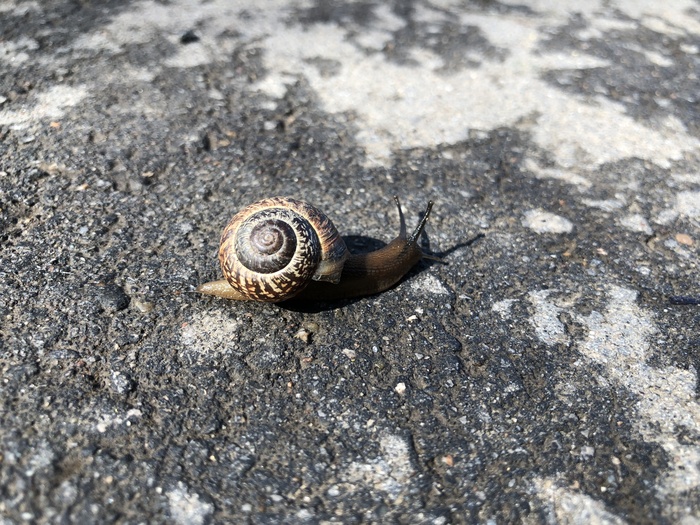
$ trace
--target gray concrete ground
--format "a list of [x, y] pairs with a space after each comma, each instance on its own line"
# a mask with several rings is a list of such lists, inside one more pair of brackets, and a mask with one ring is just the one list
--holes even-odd
[[[696, 0], [556, 0], [254, 1], [198, 0], [97, 2], [0, 0], [0, 523], [627, 523], [700, 523], [699, 285], [700, 207], [700, 3]], [[436, 201], [425, 242], [449, 264], [425, 261], [389, 292], [358, 300], [298, 307], [222, 301], [193, 293], [199, 283], [220, 277], [216, 256], [219, 232], [234, 212], [262, 196], [291, 195], [318, 204], [356, 247], [393, 239], [399, 223], [391, 198], [401, 196], [411, 225], [430, 198]]]

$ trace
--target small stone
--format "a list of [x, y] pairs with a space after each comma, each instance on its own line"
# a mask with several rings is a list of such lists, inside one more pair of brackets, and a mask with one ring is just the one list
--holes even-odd
[[443, 456], [441, 459], [442, 463], [443, 463], [449, 467], [452, 467], [454, 464], [454, 460], [453, 456], [448, 454], [448, 455]]
[[113, 371], [111, 375], [111, 379], [112, 387], [113, 391], [121, 395], [127, 394], [134, 390], [135, 386], [134, 382], [129, 375], [122, 372], [117, 371]]
[[133, 304], [138, 311], [142, 313], [149, 313], [153, 310], [154, 306], [153, 303], [136, 299], [136, 300], [133, 301]]
[[126, 309], [129, 305], [130, 299], [121, 287], [115, 284], [110, 284], [97, 288], [96, 294], [95, 294], [100, 305], [106, 312], [111, 313], [117, 312]]
[[693, 246], [694, 242], [693, 238], [689, 235], [684, 233], [679, 233], [674, 236], [676, 240], [679, 244], [683, 244], [689, 246]]
[[299, 339], [306, 343], [309, 343], [310, 341], [311, 336], [311, 332], [304, 328], [300, 328], [296, 333], [294, 337]]
[[582, 446], [580, 450], [580, 456], [584, 458], [589, 457], [593, 457], [595, 454], [595, 450], [593, 447], [589, 446]]
[[195, 30], [188, 30], [180, 37], [180, 41], [181, 43], [186, 45], [192, 43], [197, 42], [201, 39], [200, 38], [194, 31]]
[[55, 350], [49, 353], [49, 357], [53, 359], [60, 360], [71, 359], [78, 360], [81, 356], [77, 351], [64, 349], [58, 349], [60, 350]]
[[318, 332], [320, 327], [319, 327], [318, 323], [311, 321], [307, 321], [302, 324], [303, 327], [313, 333]]
[[95, 130], [92, 130], [88, 135], [88, 141], [91, 143], [97, 144], [101, 144], [107, 141], [107, 136], [103, 133], [99, 131]]
[[399, 395], [403, 395], [404, 394], [406, 390], [406, 386], [404, 382], [400, 382], [395, 386], [395, 390]]

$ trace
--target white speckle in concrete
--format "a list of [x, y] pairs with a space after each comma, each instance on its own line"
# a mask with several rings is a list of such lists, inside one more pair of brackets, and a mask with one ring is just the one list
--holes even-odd
[[599, 200], [587, 199], [582, 199], [582, 201], [585, 205], [603, 210], [603, 211], [612, 212], [621, 208], [625, 205], [623, 201], [616, 199]]
[[682, 246], [676, 239], [672, 238], [667, 238], [663, 243], [664, 246], [670, 250], [671, 250], [681, 257], [687, 259], [694, 258], [695, 254]]
[[392, 13], [389, 5], [380, 4], [374, 10], [375, 15], [381, 22], [360, 32], [354, 37], [354, 41], [366, 49], [376, 51], [381, 51], [390, 41], [393, 37], [392, 32], [401, 28], [404, 24], [404, 20], [396, 16]]
[[295, 516], [299, 523], [311, 523], [315, 515], [311, 510], [307, 509], [301, 509], [296, 512]]
[[652, 235], [653, 231], [649, 223], [643, 215], [639, 214], [629, 214], [631, 215], [626, 215], [620, 218], [620, 224], [626, 229], [633, 232], [638, 232], [643, 233], [647, 235]]
[[694, 435], [700, 433], [700, 407], [695, 396], [697, 376], [697, 370], [672, 367], [656, 368], [646, 364], [652, 350], [650, 343], [657, 331], [650, 313], [636, 306], [636, 291], [614, 286], [608, 292], [609, 301], [605, 314], [594, 312], [581, 320], [588, 328], [589, 334], [581, 348], [583, 354], [597, 364], [603, 366], [609, 379], [626, 388], [637, 397], [637, 428], [645, 440], [658, 443], [668, 452], [670, 467], [658, 488], [661, 493], [678, 495], [700, 487], [700, 444], [690, 442], [682, 444], [677, 440], [677, 434], [684, 431]]
[[580, 455], [582, 459], [588, 459], [592, 458], [595, 454], [595, 448], [587, 445], [582, 447], [581, 448], [579, 454]]
[[185, 46], [182, 46], [176, 54], [164, 61], [165, 66], [176, 68], [190, 68], [210, 63], [213, 59], [212, 55], [215, 54], [212, 49], [206, 46], [206, 43], [201, 42], [193, 42]]
[[535, 309], [534, 315], [530, 318], [530, 322], [534, 328], [537, 336], [544, 344], [551, 345], [561, 343], [565, 343], [568, 339], [566, 335], [565, 328], [559, 319], [561, 309], [547, 299], [551, 292], [550, 290], [540, 290], [528, 294], [531, 303]]
[[504, 299], [493, 304], [491, 310], [494, 312], [498, 313], [501, 317], [505, 318], [509, 317], [512, 304], [515, 303], [515, 299]]
[[376, 459], [365, 462], [355, 462], [350, 464], [344, 475], [345, 486], [351, 490], [355, 487], [372, 487], [377, 491], [385, 493], [388, 499], [395, 500], [410, 488], [411, 480], [414, 474], [415, 470], [412, 464], [409, 446], [404, 438], [389, 434], [383, 434], [379, 441], [381, 453]]
[[[340, 61], [345, 66], [337, 76], [326, 78], [304, 72], [330, 112], [351, 111], [358, 115], [359, 139], [365, 146], [370, 162], [385, 164], [395, 149], [411, 147], [426, 147], [463, 140], [469, 129], [488, 129], [512, 124], [526, 115], [542, 114], [534, 128], [534, 136], [540, 145], [555, 153], [564, 166], [583, 158], [594, 164], [633, 155], [664, 159], [678, 157], [684, 149], [695, 147], [699, 142], [681, 130], [668, 129], [674, 140], [670, 142], [664, 135], [667, 131], [664, 127], [654, 130], [642, 126], [627, 116], [623, 107], [604, 100], [589, 105], [541, 81], [542, 70], [570, 66], [571, 56], [551, 57], [537, 48], [537, 31], [516, 17], [465, 15], [461, 22], [475, 24], [496, 43], [505, 38], [511, 53], [505, 62], [484, 62], [479, 70], [458, 71], [448, 75], [435, 71], [441, 66], [431, 53], [416, 54], [419, 65], [405, 66], [386, 61], [381, 55], [366, 55], [348, 43], [346, 38], [334, 29], [324, 36], [323, 57]], [[299, 52], [288, 52], [290, 35], [282, 33], [266, 41], [271, 71], [288, 71], [297, 65], [299, 53], [306, 49], [315, 49], [319, 35], [306, 32], [297, 36]], [[507, 83], [503, 81], [503, 71], [509, 71]], [[678, 143], [677, 130], [686, 138]]]
[[450, 295], [450, 291], [446, 287], [438, 278], [427, 272], [425, 272], [412, 281], [411, 286], [414, 291], [422, 293], [427, 292], [436, 295]]
[[120, 425], [124, 423], [129, 424], [129, 420], [132, 418], [137, 418], [142, 416], [141, 410], [137, 409], [131, 409], [124, 413], [104, 413], [99, 415], [93, 427], [100, 433], [104, 433], [111, 427]]
[[181, 325], [181, 335], [183, 346], [197, 354], [217, 354], [228, 351], [237, 342], [240, 322], [223, 311], [219, 310], [204, 310], [196, 313], [188, 323]]
[[656, 216], [652, 217], [652, 221], [656, 224], [662, 225], [666, 225], [670, 224], [675, 221], [678, 216], [678, 212], [674, 209], [664, 209], [659, 212]]
[[30, 123], [34, 123], [46, 119], [57, 119], [64, 115], [65, 109], [78, 105], [85, 98], [87, 91], [84, 86], [72, 86], [56, 85], [51, 87], [46, 91], [37, 95], [35, 104], [26, 106], [16, 110], [0, 110], [0, 125], [7, 125], [12, 126], [16, 129], [23, 129]]
[[538, 233], [567, 233], [571, 232], [573, 228], [573, 224], [567, 219], [558, 215], [539, 209], [536, 209], [525, 212], [522, 223], [525, 227], [529, 228]]
[[685, 31], [696, 34], [700, 32], [700, 21], [688, 15], [697, 9], [697, 3], [693, 0], [674, 0], [672, 9], [665, 9], [665, 5], [654, 0], [616, 0], [616, 7], [632, 19], [644, 21], [644, 25], [658, 32], [676, 35]]
[[675, 209], [679, 214], [687, 217], [696, 219], [700, 218], [700, 191], [684, 191], [677, 194]]
[[548, 479], [538, 479], [533, 483], [538, 496], [543, 502], [550, 515], [547, 522], [575, 525], [625, 525], [626, 523], [623, 519], [609, 512], [606, 508], [604, 503], [584, 494], [558, 486], [556, 481]]
[[38, 471], [51, 465], [55, 458], [55, 454], [48, 443], [48, 442], [42, 440], [38, 445], [33, 448], [27, 449], [32, 452], [32, 454], [28, 462], [28, 466], [25, 470], [25, 474], [27, 477], [31, 477]]
[[213, 511], [213, 504], [201, 500], [199, 495], [190, 491], [183, 482], [178, 482], [177, 487], [166, 493], [168, 499], [170, 514], [175, 524], [190, 525], [202, 525], [207, 521], [209, 516]]
[[[528, 0], [527, 4], [529, 8], [537, 12], [559, 17], [566, 17], [572, 12], [578, 12], [586, 18], [591, 18], [602, 8], [601, 0], [593, 0], [581, 3], [579, 0], [559, 0], [555, 2], [548, 0]], [[524, 5], [517, 0], [503, 0], [503, 4], [518, 6]]]
[[[540, 44], [540, 29], [522, 15], [464, 13], [458, 22], [478, 27], [494, 45], [509, 49], [504, 60], [474, 57], [482, 63], [478, 68], [444, 72], [441, 58], [429, 50], [416, 47], [412, 54], [413, 64], [398, 64], [387, 59], [379, 50], [391, 34], [406, 23], [383, 4], [373, 9], [373, 24], [359, 32], [330, 23], [318, 23], [305, 27], [289, 23], [292, 7], [283, 0], [262, 0], [247, 6], [245, 24], [240, 17], [241, 7], [226, 0], [175, 0], [167, 4], [148, 0], [120, 14], [107, 26], [85, 36], [74, 48], [92, 53], [97, 49], [117, 53], [125, 46], [164, 37], [177, 44], [184, 31], [196, 26], [201, 41], [180, 48], [164, 67], [190, 67], [226, 57], [237, 45], [260, 47], [267, 75], [251, 87], [278, 98], [284, 95], [287, 85], [303, 75], [328, 112], [355, 114], [356, 138], [365, 148], [368, 165], [389, 165], [394, 151], [414, 147], [428, 147], [465, 140], [471, 132], [515, 125], [528, 129], [539, 146], [552, 153], [560, 168], [585, 163], [593, 170], [602, 163], [632, 157], [646, 158], [664, 167], [700, 145], [698, 139], [688, 134], [681, 121], [672, 117], [650, 128], [630, 117], [624, 106], [601, 97], [595, 99], [570, 94], [545, 81], [544, 74], [553, 69], [607, 67], [607, 63], [594, 56], [543, 50]], [[610, 15], [599, 15], [601, 2], [556, 2], [537, 0], [533, 5], [551, 15], [546, 24], [568, 24], [572, 13], [581, 13], [591, 25], [607, 31]], [[451, 0], [438, 0], [417, 10], [417, 15], [439, 27], [450, 21]], [[690, 14], [675, 3], [661, 9], [649, 7], [651, 14], [681, 27], [696, 24]], [[342, 64], [336, 75], [323, 75], [310, 61], [319, 57]], [[532, 124], [523, 124], [533, 115], [538, 117]]]
[[13, 41], [0, 41], [0, 62], [4, 62], [16, 66], [29, 60], [31, 56], [30, 52], [38, 49], [39, 45], [37, 41], [31, 38], [23, 37]]
[[525, 162], [526, 169], [530, 171], [539, 179], [555, 179], [579, 187], [579, 189], [584, 190], [590, 188], [592, 185], [591, 181], [587, 178], [576, 173], [569, 169], [563, 169], [543, 168], [529, 158]]
[[696, 172], [680, 172], [676, 173], [671, 174], [673, 180], [685, 183], [696, 184], [700, 184], [700, 172], [694, 173]]
[[5, 0], [0, 3], [0, 13], [10, 13], [16, 17], [20, 17], [31, 11], [37, 11], [40, 9], [38, 1], [24, 1], [18, 2], [15, 0]]

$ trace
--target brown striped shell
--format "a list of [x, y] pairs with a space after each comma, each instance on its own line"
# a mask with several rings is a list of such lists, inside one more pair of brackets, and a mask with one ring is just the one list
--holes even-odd
[[262, 200], [246, 207], [233, 217], [222, 233], [219, 255], [222, 271], [229, 284], [237, 291], [249, 299], [257, 301], [278, 302], [293, 297], [304, 289], [311, 280], [339, 282], [343, 265], [349, 254], [344, 242], [328, 217], [310, 204], [286, 197], [274, 197]]

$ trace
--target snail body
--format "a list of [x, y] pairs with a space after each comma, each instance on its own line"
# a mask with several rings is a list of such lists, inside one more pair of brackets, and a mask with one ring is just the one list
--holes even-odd
[[325, 214], [310, 204], [292, 198], [272, 197], [249, 205], [234, 216], [222, 233], [219, 252], [219, 258], [225, 279], [206, 283], [198, 287], [199, 292], [228, 299], [279, 302], [293, 298], [303, 300], [333, 300], [374, 294], [386, 290], [398, 282], [424, 255], [417, 243], [432, 208], [430, 202], [415, 231], [407, 237], [404, 217], [399, 202], [396, 197], [400, 220], [400, 235], [381, 249], [365, 254], [350, 254], [334, 225]]

